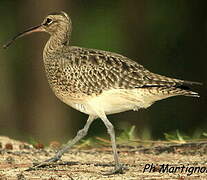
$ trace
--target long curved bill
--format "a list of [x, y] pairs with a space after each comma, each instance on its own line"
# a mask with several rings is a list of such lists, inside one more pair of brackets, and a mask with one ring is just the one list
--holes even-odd
[[14, 41], [26, 35], [28, 35], [35, 32], [44, 32], [45, 31], [43, 27], [41, 26], [43, 25], [40, 25], [33, 27], [26, 30], [20, 33], [15, 36], [5, 44], [4, 43], [3, 48], [5, 48], [5, 49], [9, 47]]

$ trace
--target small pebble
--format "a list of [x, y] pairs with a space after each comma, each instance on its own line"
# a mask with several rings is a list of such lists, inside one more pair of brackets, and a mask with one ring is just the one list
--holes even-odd
[[40, 149], [44, 149], [44, 145], [40, 143], [37, 143], [33, 145], [35, 147], [33, 148]]
[[6, 145], [5, 143], [5, 149], [8, 150], [13, 150], [13, 145], [11, 143], [7, 143]]
[[55, 149], [59, 149], [61, 145], [58, 141], [51, 141], [49, 146], [51, 147], [49, 148]]

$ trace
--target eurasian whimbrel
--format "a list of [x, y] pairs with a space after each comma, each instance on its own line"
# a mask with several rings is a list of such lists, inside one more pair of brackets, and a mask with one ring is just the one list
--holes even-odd
[[43, 53], [43, 57], [45, 69], [49, 84], [56, 96], [62, 101], [68, 105], [80, 111], [89, 115], [89, 117], [83, 129], [78, 132], [74, 139], [70, 140], [54, 157], [46, 161], [53, 162], [58, 161], [65, 152], [72, 146], [87, 134], [90, 125], [96, 118], [100, 118], [106, 126], [111, 139], [112, 147], [115, 163], [115, 168], [112, 173], [121, 173], [123, 169], [119, 161], [115, 140], [115, 135], [113, 126], [106, 115], [117, 113], [130, 110], [137, 110], [141, 108], [146, 108], [150, 106], [156, 101], [173, 96], [183, 95], [188, 96], [199, 97], [198, 93], [191, 91], [188, 86], [191, 85], [200, 85], [200, 83], [170, 78], [150, 72], [141, 65], [134, 61], [122, 55], [101, 50], [82, 48], [83, 47], [70, 46], [70, 39], [72, 28], [71, 18], [64, 12], [52, 13], [48, 15], [40, 25], [29, 29], [17, 35], [8, 43], [4, 47], [8, 47], [15, 39], [34, 32], [46, 32], [50, 34], [50, 38], [45, 47]]

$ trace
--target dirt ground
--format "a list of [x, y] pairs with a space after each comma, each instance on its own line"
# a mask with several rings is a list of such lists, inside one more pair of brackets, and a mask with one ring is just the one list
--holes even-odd
[[[117, 180], [121, 180], [125, 179], [129, 180], [150, 179], [176, 179], [180, 180], [193, 179], [207, 179], [207, 142], [202, 142], [182, 144], [163, 144], [159, 142], [151, 144], [150, 146], [136, 146], [138, 147], [122, 146], [118, 147], [121, 162], [126, 168], [124, 174], [121, 174], [106, 176], [102, 174], [113, 169], [113, 158], [111, 152], [111, 148], [106, 146], [86, 149], [74, 148], [63, 156], [62, 160], [49, 166], [48, 166], [34, 170], [26, 171], [33, 163], [45, 160], [54, 155], [55, 151], [53, 148], [41, 148], [41, 146], [34, 148], [32, 145], [11, 139], [7, 137], [0, 136], [0, 180], [34, 180], [38, 179], [49, 180], [55, 180], [59, 179], [64, 180], [93, 180], [98, 179]], [[163, 164], [165, 165], [169, 164], [168, 172], [160, 172]], [[195, 173], [189, 170], [191, 167], [200, 167], [200, 171]], [[183, 172], [178, 168], [183, 166]], [[176, 172], [172, 170], [176, 167], [178, 167]], [[142, 171], [148, 167], [145, 172]], [[156, 172], [152, 172], [153, 169]]]

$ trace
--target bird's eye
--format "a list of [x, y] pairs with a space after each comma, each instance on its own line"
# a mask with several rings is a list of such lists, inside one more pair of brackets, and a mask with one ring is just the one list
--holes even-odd
[[47, 18], [44, 24], [44, 25], [48, 25], [52, 23], [54, 21], [50, 18]]

